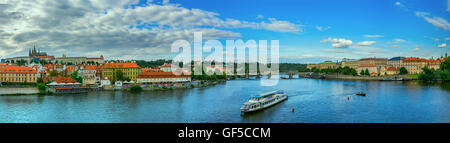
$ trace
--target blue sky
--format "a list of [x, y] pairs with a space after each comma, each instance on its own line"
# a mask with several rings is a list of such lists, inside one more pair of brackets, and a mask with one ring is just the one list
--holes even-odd
[[[397, 56], [430, 58], [440, 56], [442, 51], [447, 52], [450, 26], [448, 19], [450, 18], [447, 0], [340, 0], [257, 0], [230, 0], [222, 1], [200, 0], [156, 0], [150, 1], [118, 0], [113, 2], [105, 0], [90, 0], [84, 1], [64, 0], [55, 2], [48, 0], [39, 1], [35, 0], [28, 0], [18, 3], [6, 1], [0, 15], [5, 15], [0, 26], [0, 56], [5, 57], [19, 56], [27, 53], [27, 49], [36, 43], [39, 48], [57, 56], [65, 53], [70, 56], [78, 56], [82, 55], [93, 56], [104, 55], [113, 59], [152, 59], [173, 57], [174, 54], [169, 52], [170, 44], [177, 39], [191, 39], [194, 31], [202, 31], [205, 38], [223, 40], [227, 39], [260, 40], [280, 40], [280, 61], [287, 62], [315, 63], [327, 60], [337, 61], [346, 58], [383, 57], [387, 58]], [[35, 7], [25, 9], [23, 9], [31, 4]]]
[[[258, 14], [266, 17], [275, 17], [280, 20], [285, 20], [302, 25], [302, 32], [294, 33], [280, 33], [267, 31], [247, 29], [240, 29], [235, 31], [242, 33], [243, 39], [275, 39], [280, 40], [281, 48], [281, 55], [292, 57], [291, 61], [303, 61], [295, 57], [307, 58], [310, 55], [314, 56], [333, 57], [340, 59], [341, 57], [358, 58], [370, 56], [389, 57], [400, 55], [403, 56], [417, 56], [429, 58], [440, 56], [441, 50], [437, 48], [437, 44], [446, 43], [445, 38], [450, 37], [448, 30], [433, 25], [420, 17], [416, 16], [417, 11], [430, 13], [434, 16], [441, 17], [445, 19], [450, 19], [449, 11], [447, 11], [447, 1], [443, 0], [436, 0], [432, 1], [426, 0], [397, 1], [389, 0], [375, 0], [371, 1], [351, 0], [336, 1], [326, 0], [312, 0], [302, 1], [280, 0], [275, 2], [267, 0], [257, 1], [240, 1], [236, 0], [220, 1], [199, 0], [182, 3], [183, 6], [191, 8], [197, 8], [220, 13], [220, 16], [251, 21], [256, 19]], [[330, 43], [321, 43], [320, 41], [329, 37], [334, 38], [342, 38], [351, 40], [355, 43], [365, 41], [377, 41], [371, 46], [387, 51], [387, 53], [377, 53], [362, 55], [355, 55], [352, 53], [333, 53], [333, 50], [341, 50], [343, 49], [333, 48]], [[377, 38], [370, 38], [363, 35], [382, 35]], [[395, 43], [395, 39], [403, 39], [404, 42]], [[313, 60], [309, 62], [320, 62], [321, 58], [316, 58], [319, 60]], [[323, 27], [322, 31], [318, 30], [317, 27]], [[433, 38], [440, 39], [434, 42]], [[330, 52], [325, 52], [322, 50], [330, 50]]]

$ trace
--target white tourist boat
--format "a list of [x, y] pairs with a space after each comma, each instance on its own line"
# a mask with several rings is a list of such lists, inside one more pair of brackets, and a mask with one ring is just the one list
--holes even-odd
[[250, 112], [258, 111], [272, 106], [285, 100], [288, 98], [283, 91], [273, 91], [266, 93], [256, 96], [250, 98], [250, 100], [243, 104], [240, 110], [245, 113]]

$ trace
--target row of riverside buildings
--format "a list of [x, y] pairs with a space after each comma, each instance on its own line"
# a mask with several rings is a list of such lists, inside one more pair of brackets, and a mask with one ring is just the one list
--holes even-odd
[[[44, 82], [51, 81], [53, 86], [61, 88], [64, 85], [69, 85], [73, 86], [77, 85], [82, 86], [99, 86], [103, 83], [114, 83], [118, 78], [117, 72], [122, 71], [124, 79], [130, 79], [129, 83], [144, 84], [174, 84], [191, 82], [191, 78], [190, 75], [176, 75], [171, 72], [171, 64], [166, 63], [155, 68], [145, 68], [141, 67], [133, 61], [127, 62], [109, 62], [105, 61], [103, 55], [97, 58], [79, 57], [68, 57], [64, 55], [61, 57], [48, 56], [47, 53], [39, 51], [34, 48], [29, 51], [29, 56], [23, 57], [18, 57], [3, 59], [0, 64], [0, 83], [37, 83], [38, 78], [42, 78]], [[83, 83], [78, 83], [74, 80], [70, 80], [70, 75], [75, 72], [78, 72], [78, 76], [83, 78]], [[25, 65], [19, 66], [18, 64], [19, 61], [25, 61]], [[41, 60], [45, 60], [47, 64], [42, 64]]]
[[395, 57], [390, 59], [384, 58], [365, 58], [357, 60], [351, 59], [344, 59], [340, 62], [336, 62], [326, 61], [322, 63], [318, 64], [311, 64], [306, 67], [311, 70], [314, 68], [321, 70], [322, 69], [336, 69], [339, 67], [343, 68], [346, 67], [352, 68], [356, 70], [359, 75], [363, 70], [368, 70], [371, 76], [396, 75], [400, 73], [400, 68], [403, 67], [407, 70], [409, 74], [418, 74], [422, 73], [422, 69], [426, 67], [436, 70], [440, 68], [441, 63], [449, 57], [445, 56], [437, 59], [426, 59], [414, 57], [404, 58], [406, 57]]
[[[170, 64], [166, 64], [157, 68], [142, 68], [133, 61], [131, 62], [106, 63], [99, 65], [81, 65], [83, 64], [75, 65], [49, 64], [44, 65], [36, 64], [30, 64], [26, 66], [19, 66], [11, 64], [0, 63], [0, 81], [4, 82], [21, 83], [25, 82], [32, 83], [36, 83], [38, 78], [42, 78], [45, 81], [54, 81], [64, 74], [66, 77], [76, 71], [78, 72], [78, 76], [83, 77], [83, 85], [91, 85], [100, 84], [102, 80], [108, 80], [112, 82], [117, 80], [117, 74], [119, 70], [123, 73], [123, 78], [129, 79], [135, 83], [169, 83], [190, 82], [191, 80], [190, 75], [176, 75], [170, 71], [167, 70]], [[57, 73], [57, 75], [52, 75], [52, 73]], [[162, 69], [167, 71], [160, 70]]]

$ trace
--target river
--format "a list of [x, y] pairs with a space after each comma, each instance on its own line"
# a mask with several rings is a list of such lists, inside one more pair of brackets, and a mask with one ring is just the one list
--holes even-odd
[[[450, 83], [445, 83], [426, 85], [413, 81], [407, 82], [351, 81], [318, 80], [312, 79], [295, 79], [291, 80], [280, 80], [277, 86], [269, 87], [260, 86], [260, 80], [235, 80], [209, 87], [189, 89], [181, 89], [166, 91], [148, 91], [137, 94], [132, 94], [127, 92], [111, 91], [91, 92], [87, 94], [79, 95], [44, 96], [29, 95], [25, 96], [0, 96], [0, 122], [76, 123], [80, 122], [97, 123], [211, 123], [406, 123], [450, 123]], [[289, 99], [268, 109], [259, 112], [242, 115], [239, 108], [250, 96], [277, 89], [283, 90], [288, 94]], [[355, 96], [355, 92], [363, 91], [367, 93], [367, 97]], [[296, 108], [293, 113], [291, 108]]]

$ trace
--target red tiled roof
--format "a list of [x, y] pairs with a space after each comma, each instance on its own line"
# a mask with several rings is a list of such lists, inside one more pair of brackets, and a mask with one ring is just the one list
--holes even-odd
[[182, 75], [176, 75], [172, 72], [158, 72], [152, 71], [154, 72], [144, 72], [140, 74], [139, 74], [138, 78], [171, 78], [186, 77], [190, 77], [190, 75], [186, 75], [180, 74]]
[[66, 66], [66, 70], [65, 68], [66, 72], [71, 73], [74, 71], [75, 71], [76, 68], [73, 66]]
[[418, 58], [407, 58], [403, 60], [404, 63], [413, 62], [426, 62], [429, 60]]
[[81, 86], [79, 87], [59, 87], [54, 89], [75, 89], [88, 88], [85, 86]]
[[160, 70], [158, 69], [144, 68], [142, 68], [141, 71], [141, 73], [150, 72], [160, 72]]
[[65, 66], [61, 64], [46, 64], [44, 67], [48, 68], [46, 69], [52, 68], [50, 69], [58, 68], [62, 68]]
[[400, 67], [389, 67], [388, 66], [387, 71], [399, 71], [400, 69]]
[[171, 67], [171, 64], [165, 63], [162, 65], [157, 67]]
[[84, 70], [97, 70], [99, 67], [95, 65], [85, 65], [84, 68]]
[[104, 68], [108, 69], [115, 68], [141, 68], [134, 62], [130, 62], [126, 63], [105, 63], [103, 67]]
[[36, 56], [33, 58], [56, 58], [53, 56]]
[[376, 75], [377, 73], [376, 72], [372, 72], [371, 75]]
[[58, 57], [55, 59], [87, 59], [87, 57]]
[[37, 73], [35, 69], [34, 71], [34, 69], [30, 67], [18, 66], [8, 66], [4, 67], [0, 69], [0, 73]]
[[70, 77], [44, 77], [44, 82], [46, 82], [50, 80], [55, 82], [58, 83], [76, 83], [78, 82]]

